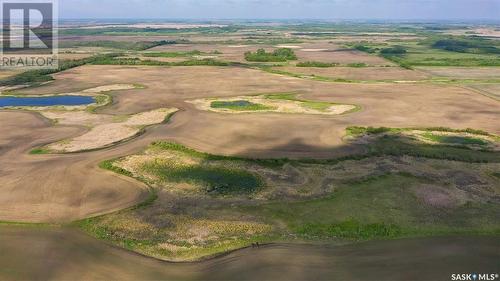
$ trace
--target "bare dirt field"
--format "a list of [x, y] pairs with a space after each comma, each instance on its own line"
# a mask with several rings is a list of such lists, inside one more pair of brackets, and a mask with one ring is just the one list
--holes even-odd
[[[235, 44], [231, 45], [219, 44], [177, 44], [173, 45], [166, 45], [157, 47], [147, 50], [153, 52], [187, 52], [197, 50], [202, 52], [207, 53], [217, 59], [226, 61], [237, 62], [246, 62], [244, 55], [245, 52], [250, 51], [255, 52], [258, 48], [263, 48], [269, 51], [275, 49], [271, 46], [267, 45], [259, 46], [251, 45]], [[221, 52], [223, 54], [209, 54], [215, 51]]]
[[475, 84], [477, 85], [473, 85], [467, 86], [479, 92], [480, 93], [484, 94], [500, 101], [500, 85], [498, 84]]
[[215, 55], [218, 59], [235, 62], [245, 62], [244, 53], [248, 51], [255, 51], [260, 48], [264, 48], [267, 51], [271, 51], [277, 48], [288, 48], [293, 49], [300, 61], [315, 61], [337, 63], [343, 64], [358, 63], [365, 63], [369, 65], [382, 66], [390, 65], [394, 67], [394, 63], [377, 56], [368, 54], [354, 50], [348, 50], [337, 44], [325, 42], [319, 42], [315, 43], [298, 43], [271, 45], [256, 45], [236, 44], [180, 44], [160, 46], [147, 50], [154, 52], [176, 52], [197, 50], [208, 53], [215, 51], [221, 52], [222, 54]]
[[[157, 108], [173, 106], [184, 110], [174, 116], [171, 127], [177, 137], [194, 141], [198, 139], [212, 140], [210, 136], [221, 141], [219, 134], [225, 131], [234, 137], [222, 138], [228, 141], [243, 136], [254, 139], [264, 137], [258, 146], [272, 147], [270, 140], [275, 131], [278, 138], [283, 140], [283, 134], [278, 133], [281, 124], [290, 124], [301, 129], [291, 130], [285, 125], [283, 129], [294, 132], [296, 138], [302, 135], [317, 136], [298, 139], [309, 142], [321, 135], [325, 145], [339, 144], [339, 140], [344, 128], [349, 125], [384, 126], [394, 127], [429, 126], [446, 126], [456, 128], [473, 128], [482, 129], [495, 133], [500, 132], [500, 126], [493, 121], [499, 117], [496, 102], [467, 89], [450, 86], [421, 85], [367, 84], [349, 84], [318, 82], [272, 74], [250, 69], [225, 67], [177, 67], [173, 68], [112, 66], [86, 66], [57, 74], [55, 82], [36, 89], [25, 89], [26, 93], [47, 93], [74, 90], [108, 84], [133, 82], [145, 85], [147, 89], [140, 89], [130, 92], [117, 91], [114, 95], [116, 103], [102, 111], [118, 114], [129, 114]], [[195, 110], [186, 100], [201, 98], [230, 97], [238, 95], [251, 95], [291, 91], [298, 93], [308, 99], [360, 105], [362, 110], [349, 116], [326, 117], [296, 116], [276, 116], [270, 119], [265, 116], [228, 116]], [[184, 133], [180, 135], [178, 130], [185, 125]], [[292, 136], [282, 144], [297, 139]], [[213, 132], [206, 135], [200, 132], [204, 130]], [[97, 78], [93, 73], [104, 73]], [[238, 147], [246, 147], [242, 141]], [[268, 126], [277, 127], [270, 131]], [[392, 107], [386, 107], [390, 100]], [[202, 124], [217, 124], [209, 126]]]
[[[37, 146], [81, 135], [84, 129], [80, 127], [53, 126], [33, 113], [5, 111], [0, 113], [0, 170], [4, 184], [0, 188], [0, 220], [31, 221], [67, 221], [122, 208], [143, 200], [144, 186], [132, 180], [119, 177], [96, 167], [100, 161], [136, 152], [156, 140], [176, 141], [198, 150], [219, 154], [232, 154], [255, 157], [313, 157], [322, 158], [346, 155], [355, 149], [341, 142], [347, 126], [427, 127], [444, 126], [454, 128], [472, 128], [485, 130], [496, 134], [500, 133], [498, 105], [497, 101], [466, 89], [451, 86], [372, 84], [347, 84], [319, 82], [276, 75], [252, 69], [228, 67], [174, 67], [84, 66], [55, 74], [56, 81], [38, 88], [24, 89], [22, 93], [33, 94], [74, 92], [94, 87], [113, 84], [134, 83], [145, 85], [144, 89], [112, 92], [114, 103], [98, 112], [114, 114], [131, 114], [166, 107], [180, 108], [168, 124], [156, 125], [147, 129], [145, 134], [133, 141], [113, 148], [83, 154], [59, 155], [27, 155], [28, 151]], [[348, 115], [336, 116], [287, 115], [273, 113], [230, 115], [198, 110], [185, 100], [218, 97], [226, 97], [291, 91], [299, 93], [299, 97], [336, 103], [361, 105], [362, 110]], [[33, 182], [40, 183], [35, 188]]]
[[97, 167], [99, 163], [107, 153], [95, 154], [61, 156], [49, 155], [29, 155], [28, 152], [34, 147], [80, 134], [85, 130], [80, 127], [52, 127], [51, 123], [34, 113], [12, 112], [0, 112], [0, 152], [1, 166], [0, 173], [2, 180], [0, 200], [0, 220], [39, 222], [68, 221], [128, 207], [146, 196], [145, 186], [130, 179], [118, 177]]
[[418, 67], [417, 70], [427, 73], [432, 76], [441, 77], [463, 79], [500, 79], [500, 67]]
[[[5, 280], [112, 280], [228, 280], [240, 275], [242, 280], [291, 280], [322, 279], [326, 276], [337, 279], [373, 280], [373, 276], [382, 275], [389, 280], [418, 279], [449, 278], [442, 272], [472, 272], [477, 269], [486, 272], [497, 265], [499, 242], [493, 237], [407, 239], [394, 241], [384, 241], [342, 246], [320, 245], [269, 245], [258, 248], [248, 248], [213, 259], [196, 263], [167, 263], [152, 259], [113, 247], [70, 229], [37, 229], [17, 227], [0, 228], [0, 250], [3, 254], [0, 258], [0, 279]], [[391, 260], [391, 267], [386, 266], [387, 260]], [[441, 264], [439, 268], [434, 266], [437, 263]]]
[[316, 67], [296, 67], [289, 66], [285, 67], [277, 67], [274, 69], [304, 75], [313, 75], [331, 78], [335, 79], [340, 78], [340, 79], [359, 80], [365, 81], [372, 80], [382, 80], [405, 81], [415, 81], [428, 78], [428, 76], [422, 73], [397, 67], [330, 67], [326, 68]]

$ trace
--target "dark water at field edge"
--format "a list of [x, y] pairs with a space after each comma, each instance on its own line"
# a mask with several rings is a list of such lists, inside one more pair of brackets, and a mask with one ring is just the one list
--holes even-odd
[[280, 244], [264, 246], [259, 248], [248, 248], [206, 261], [193, 263], [168, 263], [149, 258], [111, 246], [72, 229], [6, 226], [0, 226], [0, 280], [219, 280], [388, 280], [451, 280], [451, 273], [500, 273], [500, 237], [440, 237], [368, 242], [341, 246]]
[[91, 104], [95, 102], [94, 98], [89, 96], [59, 95], [57, 96], [51, 96], [29, 97], [5, 96], [0, 96], [0, 108], [4, 107], [19, 106], [60, 106], [58, 105], [69, 106], [84, 105]]

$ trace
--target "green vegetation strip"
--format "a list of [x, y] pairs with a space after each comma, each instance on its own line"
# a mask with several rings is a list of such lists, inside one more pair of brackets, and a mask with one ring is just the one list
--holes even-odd
[[213, 108], [226, 109], [228, 109], [238, 111], [255, 111], [270, 110], [274, 109], [273, 107], [244, 100], [238, 100], [234, 101], [213, 101], [210, 106]]
[[427, 139], [434, 141], [434, 142], [443, 143], [467, 145], [486, 145], [487, 143], [481, 139], [477, 138], [468, 137], [452, 136], [448, 136], [438, 135], [431, 133], [427, 132], [422, 135], [423, 136]]
[[[381, 127], [377, 128], [371, 127], [349, 127], [347, 130], [347, 135], [357, 137], [364, 135], [373, 135], [389, 133], [370, 142], [365, 146], [367, 155], [378, 156], [388, 155], [399, 156], [405, 155], [428, 158], [450, 160], [474, 163], [500, 163], [500, 152], [496, 151], [478, 150], [469, 149], [466, 145], [471, 144], [477, 145], [484, 142], [478, 138], [468, 137], [439, 138], [438, 144], [431, 144], [417, 143], [405, 136], [398, 133], [414, 130], [423, 131], [427, 133], [436, 132], [465, 133], [491, 137], [496, 141], [500, 141], [499, 137], [480, 130], [470, 129], [459, 130], [441, 127], [431, 128], [391, 128]], [[450, 144], [459, 144], [459, 146], [450, 146]]]

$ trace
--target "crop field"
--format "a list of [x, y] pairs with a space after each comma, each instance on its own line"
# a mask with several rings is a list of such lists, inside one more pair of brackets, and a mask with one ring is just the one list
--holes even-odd
[[500, 79], [500, 68], [496, 67], [420, 67], [416, 69], [424, 72], [436, 77], [440, 77], [460, 79]]
[[[417, 237], [482, 235], [500, 237], [500, 46], [493, 27], [430, 26], [425, 24], [327, 23], [245, 23], [91, 24], [85, 27], [65, 26], [61, 31], [60, 69], [23, 71], [0, 71], [0, 98], [66, 95], [93, 97], [94, 103], [80, 106], [16, 106], [0, 108], [0, 222], [6, 230], [12, 225], [29, 232], [32, 222], [59, 238], [59, 227], [69, 227], [76, 242], [98, 248], [95, 252], [124, 249], [167, 261], [198, 261], [261, 243], [320, 244], [330, 245]], [[125, 252], [116, 255], [130, 264], [137, 259], [150, 266], [145, 258]], [[22, 240], [9, 235], [14, 244]]]

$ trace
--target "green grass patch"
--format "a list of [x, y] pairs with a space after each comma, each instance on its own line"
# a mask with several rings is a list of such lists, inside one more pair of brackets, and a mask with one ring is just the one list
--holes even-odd
[[477, 151], [461, 147], [455, 147], [442, 145], [420, 144], [412, 144], [404, 142], [397, 136], [386, 136], [380, 138], [373, 143], [369, 144], [367, 148], [368, 154], [376, 156], [389, 155], [398, 156], [407, 155], [417, 157], [423, 157], [428, 158], [450, 160], [474, 163], [500, 163], [500, 153], [491, 151]]
[[119, 174], [121, 174], [126, 176], [133, 177], [133, 174], [130, 172], [122, 168], [118, 167], [113, 164], [116, 161], [114, 160], [106, 160], [99, 163], [99, 167], [103, 169], [109, 170]]
[[303, 107], [319, 111], [325, 111], [329, 109], [333, 105], [332, 103], [315, 101], [302, 101], [302, 105]]
[[[470, 149], [465, 146], [450, 146], [445, 143], [439, 144], [420, 144], [410, 140], [405, 136], [397, 134], [404, 131], [416, 130], [412, 128], [358, 127], [353, 126], [346, 129], [346, 135], [357, 137], [364, 135], [374, 135], [386, 133], [392, 133], [376, 139], [372, 142], [365, 145], [366, 152], [365, 156], [382, 156], [387, 155], [400, 156], [407, 155], [417, 157], [423, 157], [427, 158], [451, 160], [474, 163], [496, 163], [500, 162], [500, 153], [495, 151], [478, 151]], [[476, 131], [472, 129], [458, 130], [441, 127], [436, 128], [417, 128], [430, 134], [433, 130], [447, 132], [472, 132]], [[477, 131], [483, 135], [494, 136], [482, 131]], [[464, 140], [461, 140], [463, 145]]]
[[255, 103], [249, 101], [243, 100], [237, 100], [235, 101], [213, 101], [210, 106], [213, 108], [220, 108], [233, 110], [238, 111], [252, 111], [271, 110], [274, 108], [272, 107], [261, 104]]
[[394, 238], [400, 236], [402, 232], [400, 227], [394, 224], [378, 223], [364, 224], [352, 219], [337, 223], [332, 224], [316, 223], [306, 223], [300, 226], [296, 227], [295, 231], [300, 235], [305, 236], [309, 236], [329, 238], [334, 237], [338, 238], [357, 239], [368, 240], [378, 238]]
[[409, 236], [417, 236], [467, 233], [484, 234], [499, 233], [500, 220], [497, 214], [500, 210], [500, 205], [492, 203], [474, 203], [464, 205], [444, 211], [440, 208], [422, 204], [421, 200], [417, 198], [413, 190], [423, 183], [427, 183], [428, 179], [423, 179], [404, 174], [387, 174], [381, 176], [371, 177], [359, 182], [347, 183], [337, 188], [333, 194], [327, 197], [299, 202], [278, 202], [248, 207], [240, 207], [243, 211], [285, 224], [291, 233], [309, 239], [342, 238], [357, 240], [386, 239]]
[[456, 129], [445, 127], [437, 127], [415, 128], [399, 128], [377, 127], [367, 127], [351, 126], [346, 129], [348, 134], [352, 135], [369, 134], [377, 134], [391, 132], [395, 133], [403, 131], [414, 130], [419, 130], [429, 132], [445, 132], [462, 133], [466, 133], [485, 136], [496, 137], [498, 136], [489, 133], [485, 131], [470, 128], [462, 129]]
[[483, 140], [482, 139], [469, 137], [455, 136], [438, 135], [428, 132], [421, 135], [423, 136], [423, 137], [429, 140], [440, 143], [447, 144], [473, 145], [485, 145], [488, 143]]
[[[467, 67], [490, 66], [500, 66], [500, 57], [493, 48], [499, 49], [500, 45], [493, 40], [488, 40], [480, 42], [482, 40], [473, 39], [473, 42], [466, 38], [449, 36], [438, 36], [432, 35], [423, 40], [415, 41], [405, 41], [378, 43], [348, 44], [347, 46], [373, 54], [377, 54], [406, 68], [410, 69], [414, 66], [458, 66]], [[464, 42], [469, 42], [464, 44], [467, 48], [459, 47]]]
[[396, 129], [384, 127], [365, 127], [351, 126], [346, 129], [348, 135], [352, 136], [356, 136], [368, 134], [378, 134], [391, 132], [395, 132], [398, 130]]
[[[275, 94], [271, 94], [265, 95], [265, 98], [273, 100], [282, 100], [295, 101], [300, 102], [303, 107], [306, 108], [315, 110], [320, 111], [326, 111], [331, 107], [336, 104], [335, 103], [319, 101], [314, 101], [302, 99], [297, 98], [297, 94], [293, 93], [273, 93]], [[360, 109], [358, 108], [360, 107], [356, 107], [355, 111]]]
[[157, 162], [145, 164], [142, 168], [146, 171], [160, 177], [164, 182], [189, 183], [202, 186], [208, 193], [224, 194], [247, 193], [255, 192], [260, 187], [264, 185], [260, 178], [249, 172], [239, 169], [233, 168], [219, 167], [200, 165], [181, 165], [168, 161]]
[[38, 155], [49, 154], [52, 152], [48, 149], [44, 148], [36, 148], [34, 149], [33, 149], [28, 153], [32, 155]]

